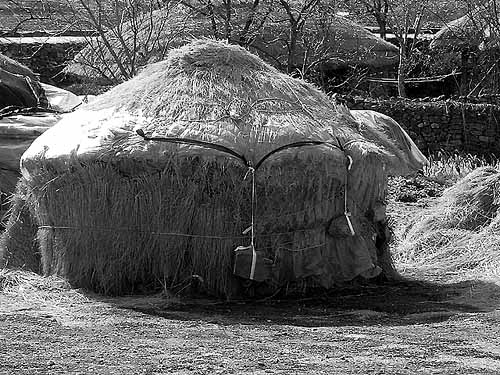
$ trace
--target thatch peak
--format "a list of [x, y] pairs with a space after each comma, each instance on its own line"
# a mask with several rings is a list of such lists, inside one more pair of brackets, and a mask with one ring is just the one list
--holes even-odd
[[295, 106], [293, 112], [297, 112], [305, 101], [316, 106], [321, 105], [337, 111], [327, 96], [312, 85], [280, 72], [243, 47], [207, 38], [193, 41], [179, 48], [171, 50], [166, 60], [149, 65], [140, 74], [97, 98], [86, 108], [94, 110], [112, 107], [119, 108], [132, 112], [138, 112], [147, 117], [164, 117], [168, 109], [180, 102], [184, 108], [177, 108], [171, 119], [178, 120], [181, 112], [188, 112], [200, 105], [205, 107], [199, 117], [188, 116], [190, 120], [201, 121], [207, 114], [207, 107], [233, 107], [232, 117], [238, 116], [233, 109], [235, 105], [245, 105], [245, 115], [249, 107], [259, 102], [258, 108], [266, 107], [272, 111], [266, 114], [272, 116], [271, 112], [286, 106]]
[[[263, 61], [257, 56], [252, 54], [242, 47], [224, 42], [211, 39], [200, 39], [176, 49], [172, 50], [163, 64], [160, 62], [160, 67], [165, 63], [171, 69], [177, 69], [187, 74], [194, 72], [205, 71], [224, 71], [226, 74], [231, 71], [272, 71], [277, 73], [277, 71]], [[152, 69], [156, 69], [154, 65]]]
[[430, 48], [445, 48], [459, 50], [475, 49], [486, 50], [498, 48], [499, 38], [498, 32], [494, 26], [498, 21], [494, 15], [496, 12], [489, 10], [487, 5], [472, 10], [463, 16], [448, 23], [441, 28], [434, 36], [430, 44]]

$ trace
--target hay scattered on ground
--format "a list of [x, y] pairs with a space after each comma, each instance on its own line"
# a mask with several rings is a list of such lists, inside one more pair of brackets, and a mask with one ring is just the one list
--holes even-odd
[[77, 289], [73, 289], [66, 280], [57, 276], [53, 276], [45, 277], [30, 271], [8, 269], [4, 268], [0, 270], [0, 293], [18, 297], [32, 304], [47, 305], [54, 306], [66, 304], [88, 302], [88, 298]]
[[490, 167], [483, 167], [475, 170], [447, 190], [435, 205], [427, 209], [409, 226], [401, 244], [395, 252], [395, 260], [400, 268], [417, 268], [422, 271], [426, 271], [451, 275], [456, 278], [477, 278], [500, 282], [500, 170]]

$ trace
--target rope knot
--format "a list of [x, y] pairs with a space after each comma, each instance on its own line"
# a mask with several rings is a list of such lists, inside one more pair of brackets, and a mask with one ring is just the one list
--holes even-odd
[[255, 173], [255, 170], [252, 165], [249, 165], [246, 173], [244, 177], [244, 179], [245, 181], [250, 173], [253, 177]]
[[353, 160], [351, 156], [350, 155], [346, 155], [347, 157], [347, 171], [350, 171], [353, 164]]

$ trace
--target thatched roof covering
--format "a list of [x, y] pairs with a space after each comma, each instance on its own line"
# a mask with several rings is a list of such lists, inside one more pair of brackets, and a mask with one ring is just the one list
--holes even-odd
[[459, 50], [470, 48], [488, 49], [498, 45], [498, 35], [495, 36], [494, 27], [490, 27], [489, 14], [485, 9], [477, 9], [477, 10], [450, 22], [435, 34], [430, 45], [431, 48], [449, 48]]
[[[196, 146], [144, 141], [135, 131], [141, 128], [148, 136], [163, 137], [179, 137], [208, 142], [227, 147], [255, 163], [264, 155], [281, 146], [304, 140], [325, 141], [343, 147], [357, 159], [368, 154], [375, 155], [392, 173], [404, 173], [416, 166], [410, 160], [411, 152], [407, 145], [383, 141], [384, 135], [365, 137], [360, 129], [360, 125], [347, 108], [333, 104], [329, 98], [311, 85], [281, 73], [241, 47], [209, 40], [201, 40], [171, 51], [167, 60], [149, 66], [139, 75], [96, 98], [93, 102], [70, 114], [36, 140], [23, 157], [25, 172], [35, 171], [40, 160], [50, 161], [63, 168], [77, 160], [119, 160], [132, 158], [161, 162], [170, 158], [172, 153], [190, 155], [197, 154], [221, 156], [227, 161], [227, 155], [215, 150], [208, 150]], [[337, 154], [340, 164], [344, 166], [345, 156], [337, 147], [320, 146], [288, 150], [279, 154], [297, 157], [311, 153], [317, 154]]]
[[[345, 18], [329, 12], [321, 13], [312, 16], [307, 21], [301, 37], [298, 42], [294, 67], [300, 67], [304, 62], [304, 55], [308, 55], [308, 64], [316, 60], [322, 60], [321, 65], [327, 68], [336, 68], [356, 65], [370, 67], [395, 66], [398, 62], [399, 51], [397, 47], [367, 30], [362, 26]], [[289, 31], [286, 27], [287, 21], [283, 14], [278, 14], [273, 17], [273, 22], [268, 23], [261, 34], [250, 47], [256, 47], [256, 51], [265, 51], [264, 59], [268, 54], [286, 67], [288, 37]]]
[[[152, 14], [152, 20], [146, 17], [141, 22], [123, 24], [120, 34], [111, 29], [106, 35], [116, 55], [123, 63], [128, 75], [132, 75], [129, 66], [134, 65], [141, 66], [164, 59], [169, 49], [181, 46], [195, 38], [206, 37], [217, 39], [226, 39], [223, 19], [215, 18], [215, 30], [210, 18], [205, 14], [179, 3], [168, 8], [156, 10]], [[305, 25], [303, 34], [299, 36], [293, 66], [302, 67], [306, 54], [308, 60], [306, 65], [315, 62], [331, 68], [352, 65], [374, 66], [379, 67], [397, 64], [398, 49], [357, 24], [342, 17], [322, 12], [310, 16]], [[233, 44], [243, 43], [269, 63], [278, 68], [287, 67], [288, 52], [289, 22], [286, 15], [279, 7], [269, 15], [256, 14], [252, 25], [249, 30], [245, 29], [249, 10], [237, 12], [232, 16], [230, 39]], [[64, 72], [88, 78], [98, 78], [104, 76], [118, 81], [122, 80], [123, 74], [112, 55], [106, 48], [101, 37], [91, 41], [74, 59]], [[134, 44], [145, 47], [135, 54], [131, 54]], [[255, 27], [261, 23], [263, 28]], [[252, 41], [242, 41], [246, 38]]]
[[33, 79], [36, 79], [36, 75], [32, 70], [20, 63], [0, 53], [0, 68], [6, 71], [11, 73], [20, 75], [27, 76]]

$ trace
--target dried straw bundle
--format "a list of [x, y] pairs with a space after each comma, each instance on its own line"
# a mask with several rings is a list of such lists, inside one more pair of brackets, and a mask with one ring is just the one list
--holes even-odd
[[[171, 52], [167, 61], [153, 65], [134, 79], [122, 84], [64, 119], [37, 139], [23, 157], [22, 164], [25, 181], [29, 191], [26, 200], [38, 228], [38, 239], [44, 273], [65, 275], [73, 284], [112, 294], [134, 292], [139, 286], [149, 288], [162, 285], [172, 289], [181, 288], [193, 277], [199, 278], [209, 293], [226, 297], [236, 295], [244, 282], [233, 274], [235, 247], [249, 244], [249, 236], [240, 233], [251, 224], [253, 185], [249, 165], [256, 167], [263, 156], [280, 148], [286, 147], [266, 160], [255, 174], [256, 210], [254, 215], [256, 248], [271, 264], [267, 283], [273, 290], [289, 283], [331, 287], [337, 282], [360, 276], [373, 277], [383, 268], [387, 275], [393, 272], [390, 259], [375, 239], [385, 228], [383, 211], [387, 174], [409, 168], [406, 147], [385, 141], [382, 148], [371, 138], [365, 139], [357, 122], [346, 109], [332, 104], [327, 97], [311, 86], [280, 73], [239, 47], [211, 41], [200, 41]], [[152, 136], [190, 139], [224, 146], [243, 156], [248, 165], [220, 150], [197, 145], [146, 141], [135, 132], [138, 128]], [[305, 140], [329, 143], [296, 148], [286, 148], [288, 144]], [[344, 215], [346, 205], [352, 216], [353, 236]], [[347, 154], [353, 160], [352, 169], [346, 170]]]
[[419, 267], [425, 269], [438, 270], [443, 273], [455, 273], [464, 276], [493, 276], [498, 279], [498, 270], [500, 266], [500, 258], [498, 254], [500, 244], [498, 230], [500, 202], [500, 172], [496, 169], [489, 167], [483, 167], [475, 170], [444, 192], [438, 203], [433, 207], [429, 208], [420, 218], [409, 227], [398, 255], [403, 265]]
[[[82, 165], [62, 175], [47, 168], [30, 181], [33, 196], [28, 200], [39, 224], [38, 237], [42, 254], [42, 263], [45, 273], [65, 275], [74, 284], [109, 294], [131, 293], [137, 287], [165, 285], [171, 289], [196, 275], [201, 277], [207, 290], [220, 296], [229, 296], [237, 293], [241, 281], [233, 276], [233, 250], [238, 246], [247, 244], [249, 239], [240, 232], [250, 225], [250, 180], [243, 180], [246, 170], [240, 166], [183, 159], [172, 161], [161, 170], [153, 171], [150, 166], [143, 166], [151, 172], [131, 178], [123, 173], [123, 165], [103, 164]], [[357, 181], [349, 193], [349, 203], [357, 236], [350, 237], [344, 217], [344, 183], [335, 170], [335, 160], [310, 161], [298, 159], [292, 163], [268, 168], [258, 173], [256, 189], [258, 198], [255, 229], [257, 249], [274, 262], [278, 272], [272, 283], [275, 288], [305, 277], [314, 275], [315, 283], [328, 287], [370, 270], [375, 263], [389, 275], [394, 273], [387, 254], [378, 254], [372, 237], [375, 233], [372, 222], [366, 216], [376, 202], [381, 202], [385, 192], [385, 176], [374, 174], [369, 165], [357, 165], [352, 172]], [[333, 219], [341, 223], [335, 233], [328, 228]], [[131, 163], [130, 168], [139, 168], [138, 163]]]
[[21, 268], [37, 272], [41, 270], [40, 256], [35, 239], [37, 231], [37, 226], [33, 221], [33, 217], [29, 210], [28, 203], [30, 200], [27, 194], [29, 194], [27, 185], [21, 179], [16, 186], [16, 193], [11, 197], [10, 208], [7, 214], [8, 220], [5, 226], [5, 230], [0, 238], [0, 266], [7, 266], [11, 268]]

